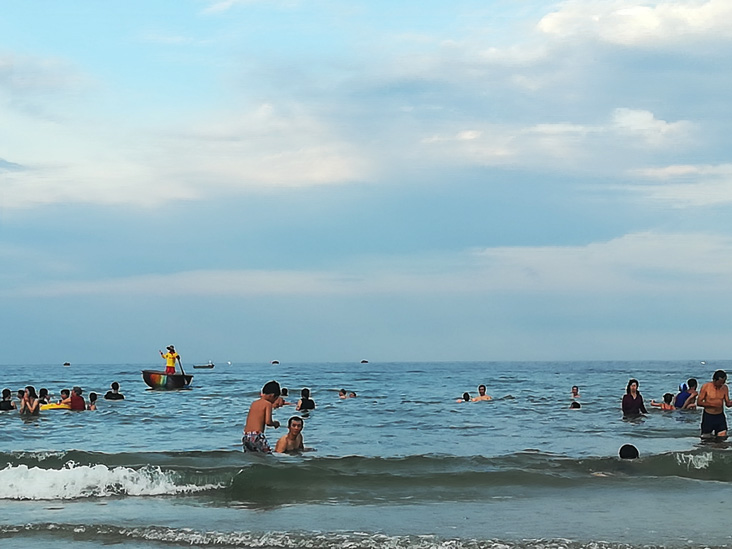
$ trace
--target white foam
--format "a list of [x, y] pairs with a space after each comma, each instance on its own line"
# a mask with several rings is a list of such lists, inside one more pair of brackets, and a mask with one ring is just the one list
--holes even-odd
[[710, 452], [698, 454], [699, 455], [687, 454], [682, 454], [680, 453], [676, 454], [676, 459], [679, 465], [685, 465], [689, 469], [693, 467], [695, 469], [706, 469], [713, 462], [713, 454]]
[[103, 465], [88, 466], [70, 463], [61, 469], [45, 469], [23, 465], [13, 466], [9, 465], [0, 471], [0, 499], [29, 500], [60, 500], [93, 497], [102, 497], [126, 495], [131, 496], [156, 496], [198, 492], [221, 487], [218, 485], [206, 485], [202, 486], [179, 484], [179, 475], [172, 471], [163, 471], [158, 467], [145, 467], [138, 470], [125, 467], [116, 467], [111, 469]]

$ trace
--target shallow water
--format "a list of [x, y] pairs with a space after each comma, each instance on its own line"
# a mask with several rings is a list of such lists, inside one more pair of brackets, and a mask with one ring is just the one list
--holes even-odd
[[[672, 362], [518, 363], [252, 364], [217, 365], [214, 370], [194, 370], [193, 388], [183, 391], [151, 391], [142, 382], [140, 371], [150, 365], [1, 366], [2, 385], [14, 391], [30, 383], [55, 393], [74, 384], [103, 395], [112, 381], [119, 381], [126, 401], [101, 401], [97, 412], [49, 411], [25, 420], [13, 413], [0, 413], [0, 538], [22, 539], [25, 547], [44, 548], [65, 539], [80, 544], [122, 544], [126, 547], [183, 546], [278, 547], [443, 547], [453, 545], [483, 547], [565, 547], [725, 545], [732, 541], [726, 526], [732, 470], [732, 455], [725, 444], [699, 444], [699, 412], [652, 412], [635, 421], [623, 420], [618, 407], [629, 376], [637, 378], [648, 406], [691, 376], [705, 382], [715, 369], [729, 367], [729, 363]], [[241, 452], [240, 439], [247, 408], [269, 378], [291, 388], [293, 402], [302, 386], [310, 387], [318, 407], [305, 418], [304, 443], [314, 450], [299, 456], [257, 456]], [[486, 383], [493, 402], [455, 403], [464, 390], [475, 395], [478, 383]], [[617, 459], [618, 448], [626, 442], [638, 446], [642, 459], [631, 462]], [[570, 387], [580, 385], [582, 409], [570, 411]], [[336, 392], [342, 387], [359, 393], [356, 399], [339, 400]], [[283, 424], [295, 411], [288, 405], [274, 413]], [[268, 431], [271, 444], [286, 430]]]

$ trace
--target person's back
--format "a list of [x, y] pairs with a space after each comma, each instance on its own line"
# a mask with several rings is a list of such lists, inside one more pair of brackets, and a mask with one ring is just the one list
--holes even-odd
[[16, 409], [15, 403], [12, 400], [11, 396], [12, 394], [10, 390], [6, 388], [2, 392], [2, 399], [0, 402], [0, 411], [7, 411]]
[[86, 403], [83, 397], [81, 396], [82, 392], [79, 387], [74, 387], [70, 395], [70, 409], [77, 411], [82, 411], [86, 410]]
[[125, 398], [123, 394], [119, 393], [119, 385], [116, 381], [111, 384], [111, 390], [107, 391], [104, 397], [107, 400], [121, 400]]
[[315, 409], [315, 403], [310, 397], [310, 390], [304, 387], [301, 392], [301, 397], [296, 408], [297, 411], [305, 411]]

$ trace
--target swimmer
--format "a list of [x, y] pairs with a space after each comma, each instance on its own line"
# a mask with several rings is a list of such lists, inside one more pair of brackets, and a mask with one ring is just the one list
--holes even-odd
[[304, 451], [304, 447], [303, 438], [301, 432], [304, 426], [304, 422], [302, 418], [297, 416], [293, 416], [288, 421], [288, 433], [280, 438], [277, 443], [274, 451], [277, 453], [296, 453]]
[[622, 459], [635, 459], [639, 458], [639, 454], [638, 449], [634, 446], [630, 444], [624, 444], [619, 450], [619, 457]]
[[301, 391], [301, 398], [298, 402], [296, 407], [296, 411], [306, 411], [315, 409], [316, 406], [314, 401], [310, 397], [310, 390], [307, 388], [303, 388]]
[[492, 400], [492, 397], [486, 394], [486, 386], [482, 384], [478, 386], [478, 390], [479, 394], [478, 396], [472, 399], [472, 401], [476, 402], [477, 401], [485, 401]]
[[726, 385], [727, 375], [724, 370], [717, 370], [713, 375], [713, 380], [704, 384], [699, 393], [697, 405], [704, 409], [702, 416], [701, 429], [701, 437], [705, 439], [716, 438], [718, 440], [723, 440], [727, 438], [727, 425], [724, 410], [724, 406], [731, 407], [732, 403], [729, 396], [728, 386]]
[[272, 418], [272, 406], [274, 402], [280, 395], [280, 385], [275, 381], [269, 381], [264, 386], [260, 394], [260, 398], [252, 403], [249, 409], [244, 429], [242, 441], [245, 451], [264, 453], [271, 453], [271, 449], [267, 441], [265, 434], [265, 427], [269, 426], [279, 429], [280, 423]]
[[656, 402], [652, 399], [650, 402], [651, 406], [661, 408], [661, 410], [668, 411], [674, 410], [676, 409], [672, 402], [675, 396], [671, 393], [666, 393], [663, 397], [665, 402], [659, 403]]
[[456, 400], [457, 403], [466, 402], [470, 402], [471, 400], [470, 394], [468, 392], [464, 392], [466, 393], [463, 393], [462, 398]]
[[347, 391], [344, 389], [340, 389], [338, 395], [339, 393], [339, 399], [346, 399], [347, 397]]
[[104, 396], [104, 400], [122, 400], [125, 398], [124, 395], [119, 392], [119, 387], [120, 387], [118, 382], [115, 381], [111, 383], [111, 390], [107, 391], [107, 392]]
[[89, 402], [87, 406], [87, 410], [92, 411], [96, 411], [97, 407], [96, 402], [98, 397], [97, 393], [93, 392], [89, 392]]
[[572, 398], [580, 398], [579, 387], [575, 385], [571, 387], [571, 394]]
[[572, 401], [569, 407], [571, 409], [580, 409], [581, 407], [580, 403], [575, 401]]

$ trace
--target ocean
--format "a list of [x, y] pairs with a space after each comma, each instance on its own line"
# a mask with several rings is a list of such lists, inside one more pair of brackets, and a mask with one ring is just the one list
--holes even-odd
[[[0, 365], [0, 385], [14, 392], [28, 384], [49, 389], [53, 395], [76, 384], [101, 395], [97, 412], [44, 411], [36, 418], [23, 418], [14, 412], [0, 412], [0, 545], [44, 549], [72, 544], [80, 549], [109, 545], [144, 549], [164, 547], [230, 547], [304, 549], [449, 549], [453, 548], [540, 549], [674, 547], [726, 547], [732, 544], [732, 530], [727, 526], [732, 502], [732, 453], [726, 443], [700, 443], [700, 412], [651, 409], [650, 404], [692, 376], [705, 383], [717, 368], [732, 370], [732, 361], [585, 362], [293, 363], [272, 364], [218, 363], [209, 371], [182, 364], [194, 377], [190, 390], [152, 391], [142, 382], [141, 369], [160, 368], [160, 364]], [[304, 441], [309, 451], [299, 455], [255, 455], [242, 452], [241, 437], [247, 410], [265, 382], [273, 379], [290, 390], [289, 401], [296, 403], [301, 387], [309, 387], [318, 408], [305, 416]], [[630, 377], [638, 379], [649, 414], [636, 420], [623, 419], [619, 404]], [[273, 412], [283, 427], [266, 431], [272, 446], [286, 431], [287, 418], [299, 414], [289, 405]], [[494, 400], [486, 402], [455, 402], [466, 390], [474, 397], [481, 382]], [[112, 381], [119, 381], [125, 401], [101, 400]], [[639, 460], [619, 460], [618, 449], [628, 442], [640, 451]], [[579, 385], [581, 410], [569, 410], [571, 385]], [[357, 392], [357, 398], [338, 399], [340, 388]]]

